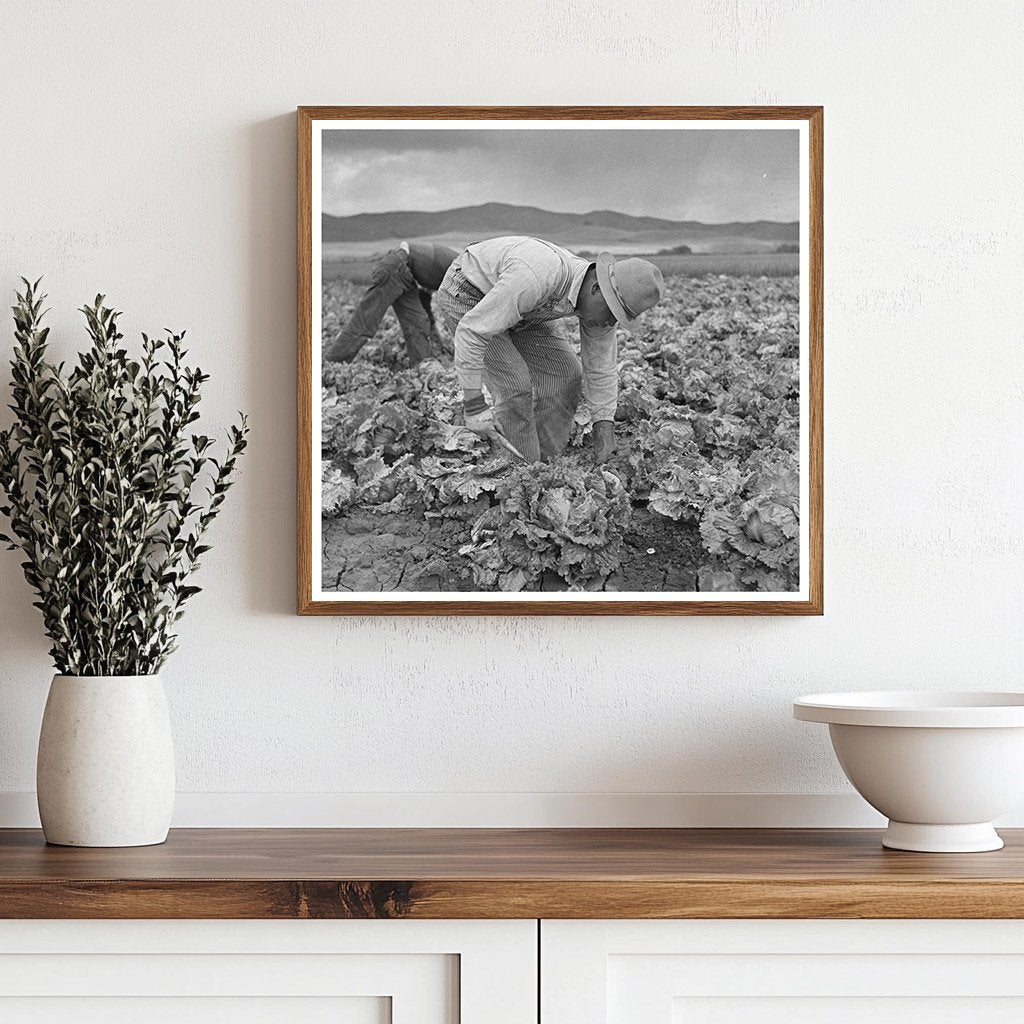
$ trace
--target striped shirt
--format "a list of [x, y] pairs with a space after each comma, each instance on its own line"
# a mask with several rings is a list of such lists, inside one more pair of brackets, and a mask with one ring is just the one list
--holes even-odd
[[[455, 261], [467, 279], [483, 293], [483, 298], [462, 317], [454, 337], [456, 366], [463, 389], [479, 389], [482, 383], [485, 353], [491, 339], [521, 323], [548, 321], [577, 316], [575, 308], [584, 277], [592, 263], [554, 244], [527, 236], [508, 236], [483, 241], [470, 246]], [[579, 320], [582, 363], [587, 396], [593, 420], [613, 420], [617, 402], [617, 372], [616, 326], [598, 325]]]

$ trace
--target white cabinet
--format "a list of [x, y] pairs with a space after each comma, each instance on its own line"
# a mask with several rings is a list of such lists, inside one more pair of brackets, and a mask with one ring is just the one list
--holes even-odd
[[0, 921], [0, 1022], [8, 1024], [279, 1024], [537, 1024], [537, 921], [297, 921], [64, 921], [56, 922]]
[[546, 1024], [880, 1024], [1018, 1024], [1024, 1020], [1024, 921], [544, 921], [541, 930], [542, 1021]]
[[538, 993], [541, 1024], [970, 1024], [1018, 1024], [1024, 1020], [1024, 921], [542, 921], [534, 921], [291, 921], [0, 921], [0, 1024], [347, 1024], [538, 1024]]

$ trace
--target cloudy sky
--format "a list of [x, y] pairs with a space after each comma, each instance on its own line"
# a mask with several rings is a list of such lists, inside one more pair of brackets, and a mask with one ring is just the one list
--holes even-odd
[[535, 206], [564, 213], [608, 209], [624, 213], [712, 223], [759, 220], [793, 221], [799, 219], [798, 134], [796, 130], [539, 130], [451, 129], [333, 130], [323, 131], [323, 211], [335, 215], [402, 210], [437, 210], [495, 202]]

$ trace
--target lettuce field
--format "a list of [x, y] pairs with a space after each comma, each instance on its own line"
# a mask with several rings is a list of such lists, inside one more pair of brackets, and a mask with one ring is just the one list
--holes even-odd
[[[554, 462], [524, 466], [462, 426], [460, 397], [448, 336], [436, 358], [408, 368], [397, 323], [389, 312], [379, 333], [351, 364], [324, 363], [322, 381], [322, 586], [329, 592], [476, 591], [783, 592], [799, 587], [799, 278], [733, 274], [667, 278], [667, 298], [644, 317], [637, 335], [619, 334], [619, 395], [616, 456], [606, 466], [594, 466], [585, 404], [566, 454]], [[323, 340], [332, 338], [361, 294], [361, 285], [332, 279], [323, 285]], [[574, 337], [575, 321], [564, 322]]]

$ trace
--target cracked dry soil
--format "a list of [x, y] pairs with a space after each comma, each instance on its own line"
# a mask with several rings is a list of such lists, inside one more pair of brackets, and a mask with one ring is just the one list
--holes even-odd
[[[464, 592], [476, 590], [465, 558], [457, 553], [460, 546], [468, 542], [471, 525], [458, 519], [427, 518], [413, 513], [376, 513], [359, 509], [346, 515], [323, 517], [322, 587], [328, 591], [366, 593], [435, 592]], [[690, 524], [674, 522], [644, 508], [634, 509], [633, 526], [624, 538], [621, 567], [598, 588], [610, 592], [695, 592], [701, 553], [699, 531]], [[548, 591], [566, 590], [564, 581], [549, 572], [536, 589]]]

